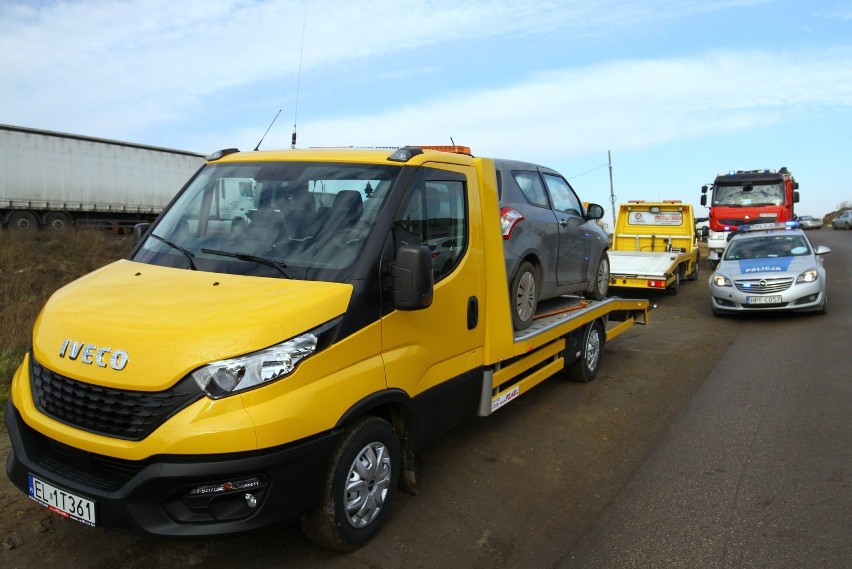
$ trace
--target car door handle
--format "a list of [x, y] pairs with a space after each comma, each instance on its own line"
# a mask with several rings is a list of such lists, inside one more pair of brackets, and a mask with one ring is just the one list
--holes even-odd
[[567, 220], [565, 219], [560, 219], [558, 222], [559, 225], [563, 227], [567, 227], [569, 224]]

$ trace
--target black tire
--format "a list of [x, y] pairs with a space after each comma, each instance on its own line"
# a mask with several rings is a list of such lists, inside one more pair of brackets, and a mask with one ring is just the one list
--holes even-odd
[[11, 229], [21, 231], [34, 231], [38, 229], [38, 219], [32, 212], [26, 211], [13, 211], [9, 217], [8, 222], [8, 228]]
[[671, 296], [677, 295], [679, 291], [680, 279], [682, 271], [680, 265], [675, 272], [675, 279], [665, 290], [665, 294]]
[[697, 254], [694, 263], [693, 268], [693, 272], [688, 275], [687, 279], [690, 281], [697, 281], [699, 276], [700, 254]]
[[45, 228], [54, 231], [65, 231], [71, 228], [72, 224], [72, 219], [68, 214], [61, 212], [49, 212], [45, 219]]
[[603, 251], [600, 259], [599, 259], [594, 278], [590, 284], [590, 289], [584, 291], [584, 297], [594, 300], [601, 300], [605, 299], [608, 293], [610, 274], [610, 266], [607, 252]]
[[524, 330], [532, 324], [535, 314], [540, 293], [540, 278], [537, 270], [529, 261], [525, 261], [521, 264], [511, 282], [510, 289], [510, 301], [512, 309], [512, 317], [514, 330]]
[[605, 332], [604, 327], [600, 320], [595, 320], [587, 325], [583, 333], [582, 348], [582, 355], [578, 360], [570, 364], [566, 369], [567, 375], [570, 380], [583, 383], [587, 383], [595, 379], [598, 372], [603, 355], [603, 351], [605, 343]]
[[386, 420], [373, 416], [366, 416], [354, 424], [347, 430], [337, 446], [331, 460], [319, 505], [301, 520], [302, 529], [309, 539], [320, 546], [343, 552], [353, 551], [366, 543], [378, 532], [392, 502], [398, 485], [401, 467], [399, 440], [392, 426]]

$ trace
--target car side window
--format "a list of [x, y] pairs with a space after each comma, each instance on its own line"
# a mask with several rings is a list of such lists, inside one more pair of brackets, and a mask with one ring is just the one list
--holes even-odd
[[582, 216], [583, 209], [580, 201], [568, 183], [561, 177], [549, 174], [545, 174], [544, 179], [554, 205], [554, 209], [571, 215]]
[[421, 180], [415, 186], [411, 194], [410, 199], [401, 216], [395, 224], [394, 235], [397, 247], [406, 244], [422, 244], [428, 246], [432, 254], [433, 275], [436, 282], [451, 272], [461, 257], [467, 243], [467, 232], [465, 194], [465, 184], [459, 180]]
[[538, 172], [530, 171], [513, 171], [512, 176], [519, 187], [522, 193], [529, 203], [535, 206], [550, 209], [545, 189]]

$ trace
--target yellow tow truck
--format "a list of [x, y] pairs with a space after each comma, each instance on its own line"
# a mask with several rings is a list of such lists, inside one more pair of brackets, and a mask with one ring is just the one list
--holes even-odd
[[655, 202], [635, 200], [619, 206], [611, 248], [608, 253], [610, 261], [610, 287], [619, 287], [665, 290], [667, 294], [677, 294], [681, 280], [698, 280], [700, 255], [695, 232], [695, 220], [692, 206], [677, 200], [667, 200]]
[[[344, 552], [361, 546], [377, 532], [398, 489], [413, 493], [417, 484], [415, 456], [419, 446], [469, 417], [490, 415], [549, 377], [563, 374], [580, 381], [592, 380], [600, 367], [604, 344], [634, 324], [647, 322], [648, 303], [642, 300], [561, 298], [541, 304], [548, 311], [522, 332], [513, 331], [494, 160], [472, 156], [468, 148], [403, 147], [396, 150], [333, 149], [241, 152], [234, 149], [214, 154], [152, 225], [137, 227], [138, 244], [128, 258], [106, 266], [58, 290], [45, 305], [34, 327], [32, 348], [14, 375], [6, 420], [13, 449], [5, 465], [11, 481], [35, 502], [78, 522], [137, 534], [183, 537], [244, 533], [287, 519], [300, 519], [305, 533], [318, 544]], [[238, 183], [258, 198], [244, 228], [218, 214], [215, 194], [226, 183]]]

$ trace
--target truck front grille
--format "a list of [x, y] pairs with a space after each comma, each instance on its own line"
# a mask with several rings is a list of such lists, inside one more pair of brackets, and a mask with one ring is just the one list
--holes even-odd
[[752, 279], [737, 280], [734, 284], [739, 291], [747, 293], [760, 294], [769, 294], [781, 292], [790, 288], [793, 282], [793, 278], [786, 278]]
[[130, 440], [140, 440], [146, 437], [175, 413], [203, 396], [195, 381], [188, 376], [167, 390], [156, 392], [136, 391], [103, 387], [74, 380], [53, 372], [40, 364], [31, 356], [31, 386], [35, 405], [41, 412], [67, 425], [101, 435]]

